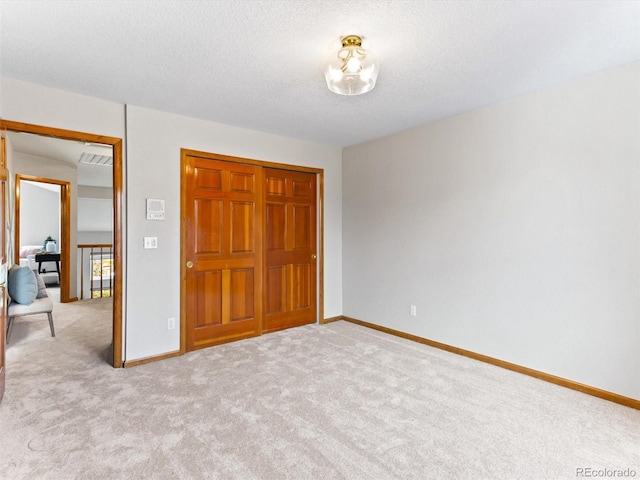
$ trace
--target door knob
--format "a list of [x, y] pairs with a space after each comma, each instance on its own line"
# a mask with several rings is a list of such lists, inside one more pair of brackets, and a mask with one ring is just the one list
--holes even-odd
[[316, 259], [317, 257], [317, 255], [316, 254], [312, 254], [311, 257], [312, 259]]
[[194, 264], [192, 261], [187, 261], [186, 263], [186, 267], [189, 269], [193, 268]]

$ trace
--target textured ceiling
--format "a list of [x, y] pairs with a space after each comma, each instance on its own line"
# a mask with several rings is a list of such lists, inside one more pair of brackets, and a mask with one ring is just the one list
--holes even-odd
[[[338, 146], [352, 145], [465, 111], [640, 59], [640, 1], [423, 1], [294, 0], [178, 1], [1, 1], [0, 67], [1, 75], [116, 101]], [[351, 97], [338, 96], [327, 90], [322, 73], [327, 60], [345, 34], [361, 34], [381, 63], [377, 87], [366, 95]]]

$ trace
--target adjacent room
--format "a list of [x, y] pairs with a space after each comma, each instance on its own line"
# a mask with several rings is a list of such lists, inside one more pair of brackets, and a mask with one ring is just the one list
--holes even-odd
[[0, 478], [299, 479], [534, 479], [638, 477], [640, 467], [640, 0], [477, 1], [295, 0], [147, 1], [0, 1], [0, 173], [2, 248], [0, 333], [7, 336], [7, 308], [28, 308], [12, 292], [20, 265], [39, 270], [48, 289], [60, 291], [53, 312], [55, 334], [45, 313], [16, 319], [10, 342], [0, 341]]
[[[112, 267], [113, 255], [113, 216], [112, 159], [110, 146], [65, 140], [32, 134], [8, 132], [6, 140], [10, 153], [7, 164], [12, 174], [8, 203], [12, 214], [8, 216], [14, 236], [7, 250], [15, 253], [13, 259], [17, 265], [28, 267], [36, 272], [53, 304], [53, 324], [75, 317], [74, 310], [83, 299], [106, 299], [92, 305], [93, 310], [103, 310], [106, 316], [102, 321], [108, 328], [114, 283]], [[11, 327], [11, 336], [7, 333], [7, 343], [16, 349], [46, 317], [43, 312], [38, 316], [17, 316]], [[52, 354], [57, 358], [66, 354], [63, 349], [53, 347]], [[107, 334], [102, 340], [106, 349], [111, 345], [111, 337]], [[72, 259], [75, 269], [60, 267]], [[75, 327], [89, 327], [89, 323], [80, 321]]]

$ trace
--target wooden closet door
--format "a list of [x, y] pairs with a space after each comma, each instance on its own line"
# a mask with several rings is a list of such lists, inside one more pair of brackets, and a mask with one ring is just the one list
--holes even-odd
[[266, 218], [265, 241], [265, 294], [263, 331], [267, 332], [316, 322], [316, 175], [311, 173], [295, 172], [265, 167], [265, 212]]
[[192, 350], [236, 339], [259, 335], [261, 331], [262, 307], [262, 227], [263, 193], [260, 167], [186, 155], [183, 160], [183, 270], [186, 309], [185, 314], [186, 350]]

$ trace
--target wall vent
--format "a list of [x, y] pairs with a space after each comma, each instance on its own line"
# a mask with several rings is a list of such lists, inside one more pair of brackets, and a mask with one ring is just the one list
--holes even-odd
[[99, 155], [83, 152], [78, 162], [80, 163], [94, 165], [109, 166], [113, 166], [113, 160], [112, 156]]

